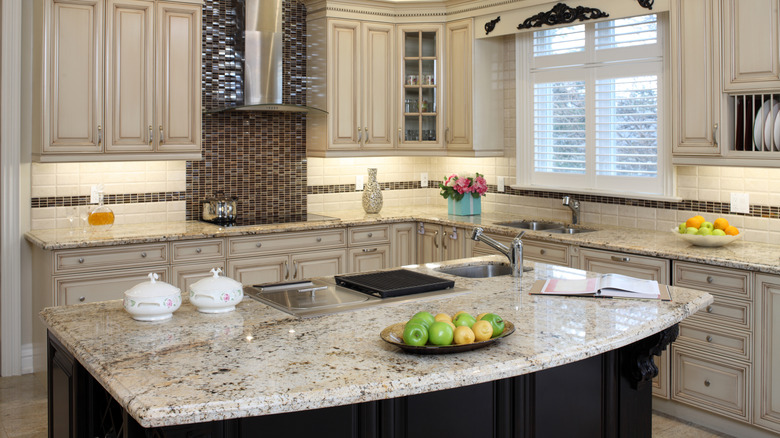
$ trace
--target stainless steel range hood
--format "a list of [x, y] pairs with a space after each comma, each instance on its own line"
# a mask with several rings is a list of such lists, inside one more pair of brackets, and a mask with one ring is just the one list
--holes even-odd
[[282, 86], [283, 72], [282, 68], [283, 50], [282, 15], [282, 0], [232, 0], [237, 13], [238, 29], [235, 36], [236, 50], [243, 57], [243, 82], [242, 87], [244, 102], [242, 106], [230, 107], [208, 112], [231, 110], [248, 111], [305, 112], [325, 113], [325, 111], [307, 106], [283, 103]]

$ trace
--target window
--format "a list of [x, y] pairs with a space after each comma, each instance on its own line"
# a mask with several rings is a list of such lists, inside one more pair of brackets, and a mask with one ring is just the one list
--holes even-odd
[[518, 180], [531, 187], [605, 193], [640, 194], [652, 196], [668, 196], [670, 192], [669, 169], [665, 163], [664, 96], [664, 24], [657, 14], [529, 32], [518, 37], [518, 84], [518, 88], [519, 116], [518, 156], [522, 158], [518, 167]]

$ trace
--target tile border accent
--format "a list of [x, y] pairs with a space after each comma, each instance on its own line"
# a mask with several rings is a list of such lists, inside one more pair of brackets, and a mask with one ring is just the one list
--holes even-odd
[[[183, 201], [185, 201], [185, 192], [153, 192], [151, 193], [121, 194], [108, 194], [104, 195], [104, 204], [122, 204], [145, 203]], [[90, 205], [90, 196], [85, 195], [83, 196], [40, 197], [31, 199], [31, 208], [64, 207]]]

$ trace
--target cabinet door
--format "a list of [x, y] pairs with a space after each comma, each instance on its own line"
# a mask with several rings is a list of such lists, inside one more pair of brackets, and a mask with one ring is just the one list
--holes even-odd
[[392, 227], [392, 242], [391, 246], [392, 258], [392, 267], [397, 267], [417, 263], [416, 236], [416, 229], [414, 223], [407, 223], [403, 224], [394, 224]]
[[328, 97], [329, 143], [328, 148], [332, 150], [347, 149], [354, 149], [359, 142], [358, 133], [361, 128], [359, 116], [360, 92], [360, 22], [343, 20], [330, 20], [328, 26], [328, 51], [327, 55], [328, 69]]
[[137, 268], [118, 271], [86, 272], [78, 275], [58, 276], [54, 278], [54, 305], [67, 305], [119, 299], [124, 298], [124, 292], [137, 284], [149, 281], [148, 274], [152, 272], [157, 273], [160, 281], [167, 281], [168, 271], [167, 267], [160, 266], [154, 267]]
[[446, 104], [445, 113], [446, 120], [445, 129], [445, 140], [448, 150], [472, 149], [472, 46], [473, 42], [472, 19], [467, 19], [446, 24], [445, 37], [446, 50], [445, 83], [446, 89], [445, 100]]
[[431, 224], [419, 223], [417, 227], [417, 234], [416, 238], [417, 242], [417, 263], [421, 264], [437, 262], [441, 261], [442, 253], [441, 245], [442, 231], [442, 226]]
[[363, 79], [362, 114], [363, 129], [362, 137], [364, 149], [388, 149], [394, 146], [394, 106], [395, 87], [393, 62], [395, 58], [394, 41], [394, 26], [380, 23], [362, 23], [362, 53]]
[[368, 272], [384, 269], [391, 267], [390, 252], [390, 245], [378, 245], [360, 248], [351, 248], [349, 251], [349, 272], [359, 273]]
[[780, 88], [780, 31], [779, 26], [780, 0], [725, 0], [723, 6], [722, 22], [723, 26], [724, 65], [725, 83], [723, 88], [727, 91], [754, 91]]
[[106, 37], [106, 114], [105, 139], [107, 152], [148, 152], [153, 150], [153, 134], [154, 88], [153, 2], [131, 0], [110, 0], [107, 4]]
[[102, 124], [103, 110], [103, 0], [54, 0], [47, 4], [50, 20], [45, 27], [48, 47], [45, 65], [47, 69], [45, 99], [42, 153], [93, 153], [103, 151], [103, 128]]
[[300, 254], [295, 254], [291, 255], [292, 269], [290, 276], [292, 280], [300, 280], [320, 277], [331, 276], [347, 272], [347, 254], [346, 250], [331, 250]]
[[189, 292], [189, 287], [194, 283], [204, 278], [212, 277], [211, 270], [218, 268], [225, 272], [225, 262], [223, 259], [197, 264], [190, 264], [172, 267], [172, 284], [181, 289], [183, 296], [188, 296]]
[[158, 143], [157, 150], [161, 152], [200, 152], [201, 130], [200, 120], [201, 102], [201, 5], [158, 2], [156, 15], [157, 25], [156, 69], [157, 75], [155, 88], [157, 101], [155, 135]]
[[677, 154], [716, 155], [720, 153], [720, 148], [718, 135], [722, 130], [718, 129], [720, 114], [720, 80], [719, 32], [717, 9], [719, 2], [707, 0], [674, 0], [670, 14], [672, 50], [672, 110], [673, 152]]
[[466, 257], [466, 242], [467, 236], [465, 235], [466, 231], [462, 228], [452, 227], [442, 227], [442, 235], [440, 240], [442, 247], [442, 261], [452, 260]]
[[228, 260], [228, 276], [244, 285], [257, 285], [269, 283], [275, 283], [290, 280], [290, 265], [288, 256], [269, 256], [232, 260]]
[[780, 276], [757, 274], [756, 279], [757, 288], [756, 301], [756, 315], [755, 338], [756, 342], [754, 351], [756, 352], [754, 398], [755, 403], [754, 412], [754, 423], [780, 433]]

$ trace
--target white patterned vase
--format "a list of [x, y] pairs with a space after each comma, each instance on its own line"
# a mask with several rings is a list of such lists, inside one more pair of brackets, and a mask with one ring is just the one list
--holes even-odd
[[380, 186], [377, 180], [377, 168], [368, 168], [368, 181], [364, 188], [362, 199], [362, 204], [365, 211], [370, 214], [380, 213], [383, 203], [383, 198]]

